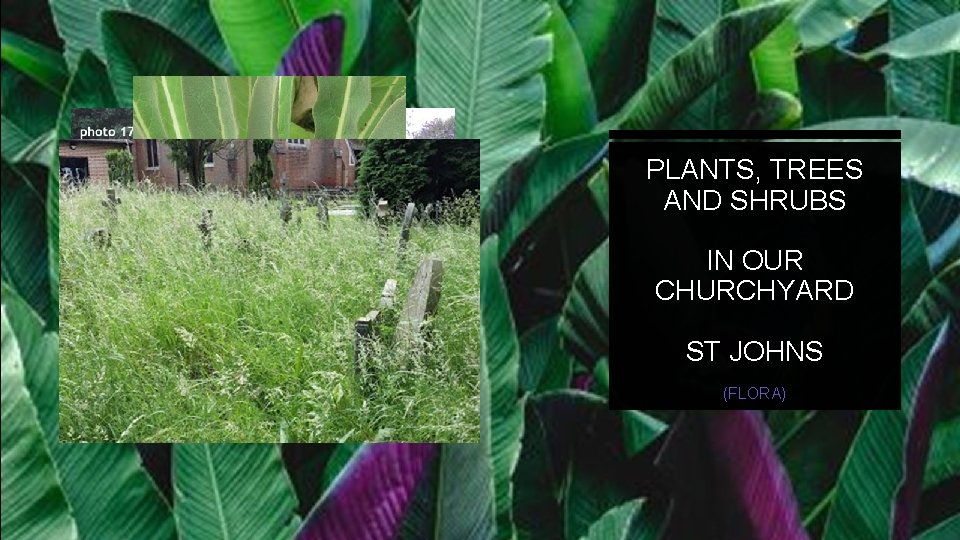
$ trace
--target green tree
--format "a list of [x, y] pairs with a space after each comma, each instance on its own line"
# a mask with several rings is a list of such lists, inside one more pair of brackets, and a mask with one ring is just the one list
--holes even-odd
[[269, 155], [274, 143], [273, 139], [255, 139], [253, 142], [253, 149], [256, 159], [249, 169], [248, 178], [248, 191], [262, 193], [269, 190], [274, 173], [271, 161]]
[[[446, 139], [440, 140], [381, 139], [369, 141], [360, 161], [357, 179], [358, 199], [367, 202], [373, 195], [388, 200], [392, 207], [399, 208], [411, 201], [423, 205], [445, 197], [458, 197], [466, 191], [479, 189], [479, 166], [480, 150], [478, 141]], [[364, 211], [369, 212], [368, 205], [363, 205]]]
[[131, 153], [126, 150], [115, 150], [106, 152], [105, 156], [108, 166], [108, 175], [110, 184], [116, 184], [129, 185], [134, 180], [133, 171], [133, 159]]
[[169, 157], [174, 161], [178, 168], [187, 171], [191, 185], [198, 190], [205, 188], [205, 171], [204, 164], [208, 154], [217, 152], [226, 146], [230, 141], [218, 139], [167, 139], [163, 141], [171, 150]]

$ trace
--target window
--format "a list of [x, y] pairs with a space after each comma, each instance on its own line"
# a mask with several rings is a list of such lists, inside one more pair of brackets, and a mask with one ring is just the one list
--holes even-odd
[[207, 153], [205, 158], [204, 167], [210, 168], [209, 167], [214, 167], [214, 155], [211, 151], [211, 153]]
[[306, 139], [287, 139], [287, 144], [288, 148], [306, 148]]
[[147, 169], [155, 170], [159, 168], [158, 147], [157, 140], [146, 140], [147, 165]]

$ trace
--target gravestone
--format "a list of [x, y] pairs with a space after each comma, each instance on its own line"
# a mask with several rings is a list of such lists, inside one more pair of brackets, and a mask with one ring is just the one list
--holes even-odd
[[409, 202], [406, 208], [400, 234], [399, 249], [399, 255], [402, 256], [405, 247], [409, 238], [409, 234], [411, 225], [416, 212], [415, 203]]
[[419, 332], [425, 320], [435, 312], [440, 299], [443, 273], [443, 260], [435, 257], [427, 257], [421, 263], [410, 287], [403, 310], [402, 310], [397, 328], [397, 335], [398, 343], [411, 342]]
[[97, 228], [88, 232], [86, 236], [87, 240], [92, 242], [97, 247], [103, 249], [111, 247], [111, 233], [105, 228]]
[[117, 212], [117, 207], [121, 202], [120, 198], [117, 197], [116, 190], [115, 188], [108, 188], [106, 191], [107, 199], [102, 201], [102, 205], [108, 209], [111, 213], [111, 217], [115, 217]]
[[388, 200], [380, 199], [376, 206], [375, 217], [376, 222], [382, 232], [387, 226], [389, 211], [389, 205]]
[[360, 382], [362, 387], [367, 387], [367, 382], [369, 378], [366, 362], [367, 353], [371, 342], [375, 337], [375, 327], [379, 314], [378, 310], [373, 310], [355, 321], [355, 369], [357, 378]]
[[292, 216], [292, 208], [288, 200], [284, 199], [281, 204], [280, 213], [280, 217], [285, 225], [289, 222]]
[[322, 195], [317, 198], [317, 217], [319, 221], [322, 228], [327, 229], [329, 222], [329, 214], [327, 206], [325, 201]]
[[201, 220], [197, 227], [200, 230], [203, 244], [205, 248], [209, 248], [212, 243], [212, 232], [216, 229], [216, 224], [213, 222], [211, 209], [206, 209], [202, 211]]
[[395, 298], [397, 283], [395, 279], [388, 279], [385, 283], [382, 291], [380, 304], [382, 308], [388, 308], [393, 306]]
[[433, 203], [428, 203], [424, 210], [424, 215], [420, 222], [424, 223], [428, 221], [433, 221], [434, 217], [433, 218], [434, 207]]

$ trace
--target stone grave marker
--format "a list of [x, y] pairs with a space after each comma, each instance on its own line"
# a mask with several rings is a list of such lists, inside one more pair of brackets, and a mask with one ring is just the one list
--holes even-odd
[[434, 206], [433, 203], [428, 203], [424, 210], [424, 215], [422, 219], [421, 218], [421, 223], [425, 223], [428, 221], [432, 221], [433, 219]]
[[388, 201], [384, 199], [380, 199], [376, 207], [376, 214], [377, 218], [384, 218], [388, 216], [389, 212], [389, 205]]
[[284, 223], [284, 225], [288, 224], [292, 216], [292, 207], [288, 199], [284, 198], [281, 204], [280, 211], [280, 217]]
[[205, 248], [209, 248], [212, 243], [212, 234], [216, 227], [216, 225], [213, 221], [211, 209], [206, 209], [202, 211], [201, 220], [197, 227], [200, 230], [203, 244]]
[[443, 260], [435, 257], [427, 257], [421, 263], [411, 285], [397, 328], [397, 337], [398, 343], [410, 342], [417, 336], [426, 318], [435, 313], [441, 294], [443, 271]]
[[329, 212], [325, 200], [322, 195], [317, 198], [317, 217], [320, 224], [323, 229], [327, 229], [329, 224]]
[[395, 279], [388, 279], [385, 283], [382, 291], [380, 304], [382, 308], [388, 308], [393, 306], [395, 298], [397, 283]]
[[399, 252], [401, 257], [409, 238], [410, 228], [416, 212], [416, 205], [411, 201], [406, 208], [402, 224], [399, 243]]
[[376, 310], [372, 310], [355, 321], [355, 370], [359, 381], [361, 381], [361, 385], [365, 386], [368, 379], [368, 372], [366, 364], [366, 358], [370, 342], [375, 338], [375, 326], [380, 312]]
[[121, 202], [120, 198], [117, 196], [115, 188], [108, 188], [106, 191], [107, 198], [105, 200], [101, 201], [103, 206], [107, 208], [111, 212], [111, 216], [115, 218], [117, 211], [117, 207]]

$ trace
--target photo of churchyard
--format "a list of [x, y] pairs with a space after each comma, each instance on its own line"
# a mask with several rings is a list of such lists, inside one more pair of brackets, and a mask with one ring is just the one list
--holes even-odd
[[479, 441], [479, 141], [449, 139], [60, 140], [60, 280], [59, 405], [60, 439], [71, 442], [212, 442]]

